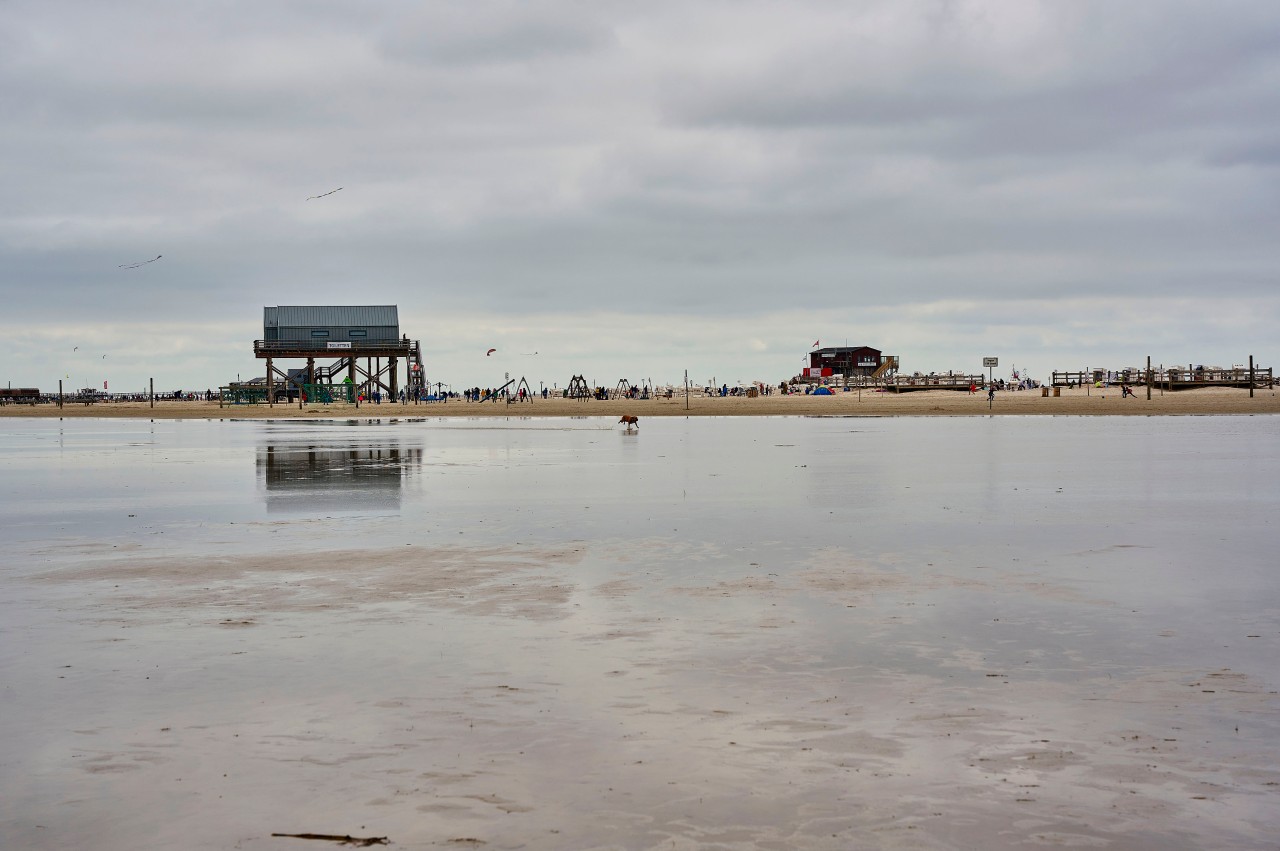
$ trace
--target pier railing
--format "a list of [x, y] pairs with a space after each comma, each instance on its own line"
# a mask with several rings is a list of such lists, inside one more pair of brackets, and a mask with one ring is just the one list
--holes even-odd
[[895, 376], [883, 380], [881, 384], [885, 389], [898, 392], [925, 390], [960, 390], [967, 391], [971, 387], [979, 388], [984, 387], [987, 381], [986, 376], [978, 374], [963, 374], [949, 373], [944, 375], [940, 374], [927, 375]]
[[1251, 375], [1256, 386], [1272, 386], [1272, 369], [1255, 367], [1251, 370], [1246, 367], [1233, 367], [1229, 369], [1219, 368], [1190, 368], [1186, 369], [1174, 368], [1165, 370], [1163, 376], [1157, 370], [1155, 376], [1157, 381], [1163, 380], [1176, 383], [1203, 384], [1216, 384], [1229, 383], [1234, 385], [1249, 382]]
[[1199, 386], [1242, 387], [1273, 387], [1274, 383], [1272, 368], [1235, 366], [1230, 368], [1212, 367], [1165, 368], [1148, 370], [1135, 368], [1115, 370], [1095, 369], [1053, 372], [1051, 385], [1057, 387], [1074, 387], [1099, 383], [1144, 385], [1148, 383], [1168, 389], [1178, 389]]

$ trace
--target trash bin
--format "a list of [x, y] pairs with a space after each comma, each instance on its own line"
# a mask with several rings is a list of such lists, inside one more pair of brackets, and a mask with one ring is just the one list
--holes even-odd
[[1042, 387], [1042, 397], [1048, 397], [1049, 393], [1049, 388], [1047, 387]]
[[1061, 389], [1060, 387], [1057, 387], [1053, 388], [1053, 396], [1056, 397], [1060, 397], [1060, 393]]

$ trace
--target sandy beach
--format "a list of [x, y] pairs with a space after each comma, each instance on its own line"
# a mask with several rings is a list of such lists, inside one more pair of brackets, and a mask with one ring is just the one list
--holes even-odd
[[0, 417], [122, 417], [178, 419], [206, 418], [211, 419], [376, 418], [392, 416], [438, 417], [619, 416], [626, 414], [641, 416], [996, 416], [1111, 415], [1130, 416], [1280, 414], [1280, 394], [1273, 388], [1255, 390], [1252, 398], [1246, 389], [1208, 388], [1168, 392], [1153, 390], [1148, 401], [1145, 388], [1137, 389], [1135, 398], [1122, 398], [1119, 386], [1107, 388], [1060, 388], [1060, 396], [1043, 396], [1039, 390], [999, 392], [991, 405], [982, 391], [976, 394], [946, 390], [904, 393], [846, 391], [830, 396], [797, 395], [757, 397], [707, 397], [700, 394], [645, 400], [568, 400], [560, 398], [508, 404], [503, 402], [469, 403], [463, 400], [418, 404], [304, 405], [220, 405], [216, 402], [157, 400], [154, 405], [145, 402], [79, 403], [0, 406]]

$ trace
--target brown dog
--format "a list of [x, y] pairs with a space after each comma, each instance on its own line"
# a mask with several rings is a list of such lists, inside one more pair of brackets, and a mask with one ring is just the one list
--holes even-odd
[[626, 424], [626, 430], [630, 430], [634, 426], [638, 431], [638, 417], [631, 415], [624, 415], [620, 418], [619, 423]]

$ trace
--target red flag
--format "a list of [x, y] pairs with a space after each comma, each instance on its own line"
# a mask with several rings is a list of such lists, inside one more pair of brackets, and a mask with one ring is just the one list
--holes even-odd
[[107, 380], [104, 380], [104, 390], [107, 390], [108, 388], [108, 384]]
[[820, 340], [815, 340], [815, 341], [812, 346], [812, 348], [818, 348], [820, 344]]

